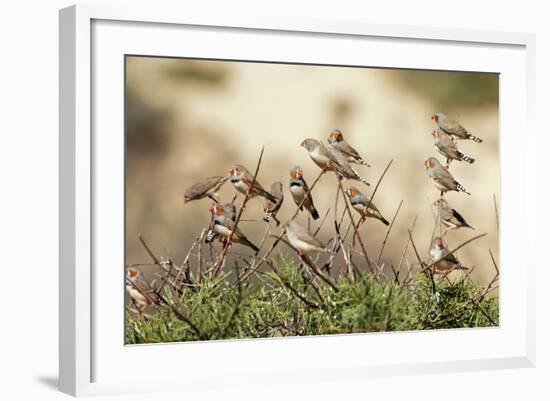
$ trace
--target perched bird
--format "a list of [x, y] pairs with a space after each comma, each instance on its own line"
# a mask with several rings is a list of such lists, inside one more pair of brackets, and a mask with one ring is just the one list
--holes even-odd
[[[205, 242], [208, 243], [212, 242], [218, 235], [214, 230], [214, 224], [217, 217], [216, 211], [216, 207], [220, 206], [216, 201], [209, 209], [210, 213], [211, 211], [212, 218], [210, 223], [208, 232], [206, 236]], [[227, 218], [234, 222], [236, 221], [237, 212], [234, 204], [230, 203], [226, 203], [222, 206], [223, 213], [223, 217]]]
[[235, 225], [235, 222], [229, 218], [225, 216], [223, 207], [219, 205], [215, 205], [209, 208], [209, 210], [214, 216], [212, 230], [217, 234], [221, 236], [226, 239], [228, 239], [234, 229], [232, 240], [233, 242], [247, 246], [254, 250], [257, 253], [259, 250], [242, 232], [237, 226], [234, 230]]
[[475, 159], [468, 157], [458, 150], [457, 146], [450, 136], [440, 129], [437, 129], [431, 132], [434, 139], [434, 145], [438, 152], [447, 158], [447, 167], [451, 160], [465, 161], [471, 164], [475, 161]]
[[228, 173], [229, 173], [231, 182], [236, 189], [245, 195], [251, 186], [250, 197], [261, 196], [272, 202], [276, 203], [278, 199], [267, 191], [260, 185], [258, 181], [254, 181], [254, 177], [243, 165], [235, 164], [229, 168]]
[[312, 138], [308, 138], [301, 142], [300, 146], [304, 147], [308, 152], [312, 160], [321, 168], [328, 171], [334, 171], [343, 178], [356, 180], [365, 183], [366, 185], [370, 185], [367, 181], [358, 174], [351, 166], [347, 160], [346, 156], [333, 146], [334, 145], [329, 144], [325, 147], [320, 141]]
[[289, 188], [296, 205], [301, 205], [299, 210], [303, 210], [304, 207], [309, 211], [312, 217], [316, 220], [320, 217], [314, 205], [311, 193], [309, 192], [309, 188], [303, 176], [303, 171], [299, 166], [295, 166], [290, 172]]
[[297, 222], [295, 220], [291, 220], [285, 224], [285, 235], [288, 241], [299, 255], [307, 255], [313, 252], [322, 252], [333, 253], [321, 241], [316, 238]]
[[280, 181], [276, 181], [271, 185], [270, 190], [270, 194], [277, 198], [277, 202], [273, 202], [267, 199], [265, 200], [264, 215], [263, 220], [267, 222], [271, 221], [272, 217], [279, 225], [278, 219], [277, 221], [276, 215], [280, 208], [282, 204], [284, 199], [283, 190], [283, 185]]
[[435, 237], [432, 243], [429, 253], [430, 263], [435, 263], [432, 269], [433, 273], [448, 273], [453, 270], [459, 269], [460, 270], [467, 270], [467, 268], [462, 266], [460, 262], [457, 257], [453, 254], [446, 254], [449, 252], [446, 246], [441, 237]]
[[369, 199], [362, 194], [358, 189], [354, 187], [350, 187], [345, 191], [349, 199], [352, 206], [363, 218], [370, 217], [380, 220], [383, 224], [388, 225], [390, 224], [381, 214], [380, 212], [373, 203], [369, 203]]
[[217, 192], [227, 180], [230, 177], [226, 176], [212, 176], [205, 179], [192, 185], [185, 191], [184, 198], [184, 204], [185, 204], [191, 201], [201, 199], [207, 197], [215, 201], [217, 201], [216, 197], [218, 196]]
[[140, 314], [142, 314], [147, 307], [151, 305], [159, 305], [163, 303], [162, 300], [152, 287], [147, 283], [143, 277], [142, 272], [134, 268], [127, 268], [126, 273], [126, 290], [133, 304], [137, 307]]
[[440, 213], [441, 222], [451, 229], [466, 228], [475, 229], [467, 223], [463, 216], [459, 214], [456, 210], [451, 207], [446, 200], [442, 199], [438, 199], [432, 203], [432, 207], [436, 210], [437, 213]]
[[449, 119], [445, 114], [440, 112], [437, 112], [432, 115], [431, 119], [435, 121], [442, 130], [449, 135], [453, 136], [459, 139], [469, 139], [479, 143], [483, 140], [477, 137], [472, 134], [458, 122], [455, 120]]
[[423, 162], [430, 178], [438, 190], [439, 189], [441, 192], [441, 196], [448, 191], [460, 191], [464, 192], [469, 195], [471, 195], [461, 184], [457, 182], [449, 171], [444, 167], [441, 164], [436, 158], [431, 157]]
[[370, 166], [359, 154], [356, 149], [355, 149], [344, 140], [341, 130], [335, 129], [331, 131], [329, 138], [329, 143], [347, 157], [347, 161], [350, 163], [360, 164], [365, 166], [370, 167]]

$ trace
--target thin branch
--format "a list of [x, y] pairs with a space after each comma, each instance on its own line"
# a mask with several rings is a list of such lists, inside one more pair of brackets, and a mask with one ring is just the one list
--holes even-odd
[[393, 226], [397, 216], [400, 210], [403, 203], [403, 200], [401, 200], [397, 209], [392, 219], [389, 227], [387, 231], [383, 242], [381, 248], [377, 261], [377, 264], [380, 264], [380, 262], [386, 243]]

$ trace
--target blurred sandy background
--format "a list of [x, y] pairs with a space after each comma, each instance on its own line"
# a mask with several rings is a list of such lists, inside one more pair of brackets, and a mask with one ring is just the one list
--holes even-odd
[[[285, 201], [278, 217], [285, 222], [296, 208], [287, 187], [289, 170], [295, 165], [302, 166], [307, 181], [311, 184], [320, 171], [299, 144], [306, 136], [326, 141], [331, 128], [340, 128], [345, 137], [373, 167], [356, 167], [371, 183], [371, 187], [353, 183], [369, 196], [389, 159], [395, 159], [373, 201], [387, 219], [391, 220], [401, 199], [403, 205], [390, 236], [382, 260], [386, 266], [398, 263], [408, 237], [407, 230], [418, 215], [414, 237], [422, 257], [426, 254], [434, 225], [431, 204], [439, 195], [428, 178], [422, 162], [431, 155], [443, 159], [434, 149], [431, 133], [435, 126], [430, 117], [436, 110], [460, 121], [485, 142], [459, 141], [459, 149], [476, 160], [474, 164], [452, 162], [450, 172], [473, 194], [449, 193], [446, 198], [477, 231], [463, 229], [450, 232], [446, 238], [451, 249], [476, 234], [488, 232], [487, 236], [457, 252], [464, 266], [477, 266], [474, 276], [484, 283], [493, 272], [488, 248], [498, 257], [498, 235], [493, 204], [493, 193], [499, 198], [499, 150], [498, 75], [491, 74], [332, 67], [134, 57], [126, 59], [126, 128], [127, 154], [126, 177], [126, 263], [137, 263], [150, 261], [136, 237], [140, 232], [158, 254], [165, 249], [176, 262], [181, 262], [193, 240], [208, 223], [210, 201], [206, 199], [183, 205], [183, 193], [189, 185], [207, 176], [224, 175], [231, 164], [239, 162], [253, 172], [262, 146], [266, 148], [258, 181], [267, 189], [275, 179], [284, 182]], [[376, 220], [369, 220], [360, 228], [370, 256], [376, 259], [387, 228]], [[321, 217], [334, 203], [335, 179], [332, 174], [325, 176], [312, 192]], [[266, 223], [242, 222], [241, 228], [253, 242], [259, 243]], [[262, 219], [261, 200], [253, 199], [242, 218]], [[318, 237], [326, 243], [333, 235], [332, 210]], [[220, 192], [224, 201], [230, 201], [235, 191], [227, 182]], [[236, 245], [233, 250], [249, 255], [249, 249]], [[406, 259], [412, 264], [416, 260], [410, 248]], [[307, 224], [307, 214], [299, 214], [299, 221]]]

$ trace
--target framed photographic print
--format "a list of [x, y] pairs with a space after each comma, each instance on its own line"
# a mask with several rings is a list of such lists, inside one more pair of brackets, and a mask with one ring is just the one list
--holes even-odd
[[[534, 211], [524, 190], [535, 180], [526, 170], [533, 156], [529, 114], [532, 109], [534, 39], [531, 35], [372, 25], [365, 23], [263, 19], [220, 20], [207, 16], [76, 5], [60, 12], [60, 171], [61, 193], [60, 333], [60, 388], [66, 393], [81, 395], [232, 386], [242, 374], [259, 383], [351, 377], [358, 379], [386, 375], [532, 366], [534, 357], [532, 257], [524, 233], [532, 230]], [[164, 366], [160, 369], [142, 369], [138, 366]]]

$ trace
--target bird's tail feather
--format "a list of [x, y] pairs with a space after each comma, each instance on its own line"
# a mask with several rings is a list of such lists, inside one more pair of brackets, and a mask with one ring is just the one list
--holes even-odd
[[460, 159], [463, 161], [465, 161], [471, 164], [474, 163], [475, 159], [469, 157], [461, 153], [460, 154]]
[[480, 143], [484, 141], [481, 138], [477, 137], [470, 133], [468, 133], [468, 139], [475, 141], [473, 142]]
[[351, 168], [351, 169], [355, 174], [356, 175], [358, 180], [362, 182], [368, 186], [370, 186], [370, 183], [364, 178], [352, 167]]
[[316, 220], [320, 218], [318, 217], [320, 217], [318, 212], [313, 206], [310, 212], [313, 219]]
[[464, 192], [469, 195], [470, 195], [472, 194], [468, 192], [465, 187], [464, 187], [459, 183], [457, 181], [456, 185], [457, 184], [456, 186], [458, 190]]

